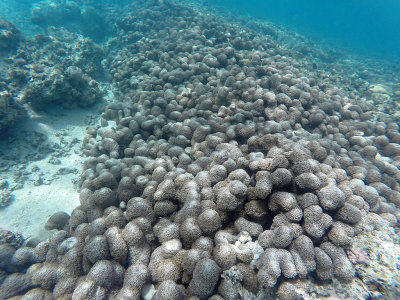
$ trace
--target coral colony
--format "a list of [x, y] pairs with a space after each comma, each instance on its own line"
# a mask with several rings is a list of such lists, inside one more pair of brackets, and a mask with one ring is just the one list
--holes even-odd
[[[5, 242], [0, 244], [0, 299], [21, 295], [23, 299], [212, 299], [266, 299], [271, 288], [282, 299], [300, 299], [292, 280], [305, 279], [323, 283], [332, 281], [351, 282], [355, 274], [354, 260], [369, 261], [361, 252], [347, 252], [360, 230], [359, 224], [367, 214], [377, 214], [394, 226], [400, 217], [399, 169], [400, 137], [398, 124], [387, 115], [374, 114], [375, 109], [361, 97], [315, 76], [314, 69], [266, 35], [228, 23], [210, 14], [199, 14], [195, 8], [163, 1], [145, 1], [134, 6], [135, 10], [126, 12], [119, 18], [111, 52], [104, 63], [114, 87], [119, 93], [119, 101], [107, 105], [102, 115], [101, 125], [90, 127], [83, 142], [83, 152], [87, 157], [80, 183], [80, 204], [69, 216], [58, 212], [46, 223], [46, 228], [59, 230], [49, 239], [27, 246]], [[51, 103], [68, 107], [90, 105], [103, 97], [94, 78], [103, 53], [87, 39], [79, 38], [75, 42], [90, 48], [91, 55], [82, 57], [79, 65], [68, 62], [68, 55], [51, 57], [51, 49], [57, 48], [63, 53], [70, 53], [73, 46], [52, 38], [41, 41], [36, 37], [37, 55], [22, 59], [38, 64], [40, 68], [19, 67], [13, 76], [36, 79], [13, 89], [20, 92], [22, 102], [40, 108]], [[8, 95], [1, 95], [1, 101], [11, 101]], [[152, 298], [145, 293], [153, 288]]]

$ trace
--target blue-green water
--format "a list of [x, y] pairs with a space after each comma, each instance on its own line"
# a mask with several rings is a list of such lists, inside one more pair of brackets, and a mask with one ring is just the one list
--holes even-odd
[[304, 35], [330, 44], [337, 47], [343, 47], [353, 52], [385, 59], [400, 58], [400, 1], [394, 0], [384, 0], [380, 1], [368, 0], [328, 0], [324, 1], [312, 0], [282, 0], [278, 1], [264, 0], [216, 0], [214, 1], [203, 1], [204, 4], [217, 7], [221, 10], [230, 11], [243, 16], [249, 16], [278, 23]]

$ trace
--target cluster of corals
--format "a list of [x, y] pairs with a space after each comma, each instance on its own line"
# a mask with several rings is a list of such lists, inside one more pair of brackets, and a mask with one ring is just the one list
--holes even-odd
[[0, 285], [0, 296], [9, 297], [19, 294], [60, 299], [139, 299], [145, 285], [154, 283], [156, 291], [152, 299], [234, 299], [238, 297], [229, 280], [220, 278], [222, 273], [234, 270], [241, 285], [253, 295], [279, 284], [278, 294], [283, 300], [296, 298], [293, 285], [286, 280], [314, 276], [324, 282], [333, 278], [348, 281], [354, 276], [354, 269], [345, 251], [357, 233], [357, 224], [367, 212], [374, 212], [396, 225], [399, 219], [400, 195], [399, 191], [400, 135], [398, 125], [388, 117], [374, 120], [370, 108], [361, 101], [353, 101], [338, 89], [317, 86], [311, 70], [301, 70], [289, 51], [280, 49], [266, 37], [222, 22], [213, 16], [198, 14], [189, 8], [164, 1], [147, 1], [134, 7], [134, 14], [121, 17], [119, 41], [121, 49], [108, 63], [113, 82], [124, 96], [121, 102], [111, 104], [104, 112], [101, 127], [90, 128], [84, 140], [84, 151], [88, 155], [81, 182], [80, 205], [71, 214], [68, 229], [57, 232], [49, 241], [41, 242], [35, 248], [1, 249], [2, 268], [10, 273]]
[[11, 93], [23, 103], [29, 103], [34, 109], [41, 109], [57, 105], [67, 108], [88, 106], [102, 100], [102, 93], [99, 87], [99, 83], [95, 80], [102, 77], [103, 71], [101, 65], [101, 61], [104, 55], [103, 50], [90, 40], [63, 30], [53, 29], [50, 36], [37, 36], [32, 40], [27, 41], [25, 47], [20, 49], [8, 71], [6, 79]]

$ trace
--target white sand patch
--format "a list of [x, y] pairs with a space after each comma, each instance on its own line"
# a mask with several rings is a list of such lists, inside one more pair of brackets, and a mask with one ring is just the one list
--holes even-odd
[[68, 111], [59, 109], [53, 110], [46, 114], [31, 114], [31, 118], [21, 121], [10, 133], [8, 139], [0, 141], [0, 177], [8, 182], [8, 189], [15, 199], [7, 206], [0, 209], [0, 228], [21, 233], [27, 239], [32, 237], [46, 240], [52, 233], [45, 230], [44, 226], [49, 217], [56, 212], [64, 211], [70, 214], [74, 208], [79, 205], [79, 197], [77, 186], [82, 170], [84, 158], [81, 151], [82, 141], [88, 126], [97, 124], [100, 115], [94, 107], [87, 109], [77, 109]]
[[44, 225], [50, 216], [56, 212], [61, 211], [65, 211], [70, 214], [75, 207], [79, 205], [79, 196], [72, 182], [71, 178], [65, 178], [73, 176], [64, 176], [48, 185], [35, 186], [32, 184], [26, 184], [23, 189], [14, 191], [15, 200], [11, 205], [0, 211], [0, 228], [22, 233], [25, 238], [34, 237], [42, 240], [48, 238], [51, 232], [44, 230]]

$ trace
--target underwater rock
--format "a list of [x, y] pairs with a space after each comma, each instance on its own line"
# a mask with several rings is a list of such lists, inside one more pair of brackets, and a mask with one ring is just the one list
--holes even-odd
[[8, 21], [4, 20], [0, 20], [0, 55], [3, 54], [16, 50], [19, 44], [22, 39], [22, 36], [19, 30], [13, 24]]

